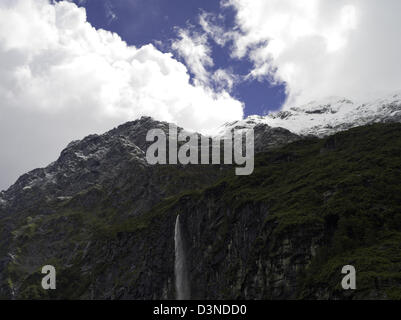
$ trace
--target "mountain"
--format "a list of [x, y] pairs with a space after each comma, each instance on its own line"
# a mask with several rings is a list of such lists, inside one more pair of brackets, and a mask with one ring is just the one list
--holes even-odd
[[[48, 203], [68, 201], [74, 196], [93, 188], [118, 184], [123, 185], [127, 179], [136, 187], [132, 192], [132, 197], [136, 196], [139, 202], [143, 200], [143, 196], [148, 194], [155, 198], [150, 202], [157, 200], [161, 195], [165, 196], [164, 192], [159, 190], [159, 181], [152, 182], [152, 176], [158, 169], [149, 165], [145, 158], [147, 147], [152, 143], [146, 142], [146, 134], [151, 129], [162, 129], [168, 137], [169, 123], [156, 121], [149, 117], [143, 117], [138, 120], [126, 123], [102, 135], [90, 135], [79, 141], [73, 141], [62, 151], [58, 159], [45, 168], [36, 169], [23, 175], [7, 190], [3, 192], [0, 197], [1, 205], [11, 210], [24, 208], [28, 206], [33, 206], [44, 200]], [[141, 210], [142, 206], [138, 204], [137, 210]], [[178, 133], [184, 130], [178, 127]], [[176, 169], [182, 169], [181, 165]]]
[[[286, 115], [273, 114], [266, 117], [254, 117], [224, 126], [219, 135], [224, 136], [233, 129], [254, 127], [256, 156], [254, 174], [243, 177], [235, 176], [233, 167], [225, 165], [149, 165], [144, 158], [148, 145], [144, 138], [149, 129], [159, 128], [167, 133], [170, 124], [145, 117], [122, 125], [102, 135], [92, 135], [69, 144], [54, 163], [21, 176], [14, 185], [0, 194], [0, 299], [46, 298], [91, 299], [174, 299], [176, 295], [174, 284], [174, 238], [176, 215], [180, 214], [192, 298], [213, 299], [306, 299], [401, 298], [399, 275], [401, 268], [400, 164], [401, 160], [401, 126], [398, 122], [400, 106], [398, 97], [393, 100], [382, 99], [380, 103], [354, 106], [346, 100], [310, 104], [308, 108], [294, 108]], [[357, 268], [358, 289], [354, 291], [341, 291], [341, 266], [352, 264]], [[41, 287], [41, 266], [54, 265], [57, 271], [57, 291], [44, 291]], [[310, 116], [318, 119], [313, 127], [305, 119]]]
[[322, 137], [326, 136], [355, 127], [377, 123], [401, 122], [401, 93], [396, 93], [370, 102], [358, 103], [345, 98], [333, 97], [313, 102], [297, 107], [292, 107], [287, 110], [278, 112], [271, 113], [266, 116], [251, 116], [244, 120], [228, 123], [223, 126], [219, 129], [219, 135], [224, 135], [224, 133], [236, 127], [247, 128], [263, 125], [273, 128], [284, 128], [295, 134], [302, 136], [315, 136]]
[[[14, 185], [0, 194], [0, 296], [10, 297], [10, 292], [19, 292], [19, 270], [15, 280], [8, 271], [14, 265], [23, 267], [22, 275], [26, 272], [31, 273], [45, 260], [60, 258], [66, 267], [76, 257], [77, 251], [82, 252], [91, 241], [94, 230], [103, 229], [110, 225], [118, 225], [146, 213], [157, 203], [166, 197], [211, 183], [226, 173], [224, 166], [183, 166], [179, 165], [165, 166], [151, 166], [146, 162], [145, 155], [148, 144], [145, 138], [148, 130], [158, 128], [168, 133], [169, 123], [156, 121], [148, 117], [143, 117], [138, 120], [124, 124], [102, 135], [91, 135], [80, 141], [71, 142], [62, 152], [57, 160], [45, 168], [36, 169], [20, 177]], [[31, 232], [41, 236], [37, 241], [30, 241]], [[21, 252], [21, 245], [27, 248], [26, 257]], [[184, 130], [178, 127], [178, 132]]]
[[[33, 205], [37, 202], [45, 198], [47, 202], [52, 201], [65, 201], [81, 192], [97, 185], [108, 185], [118, 181], [122, 182], [128, 177], [121, 177], [125, 172], [130, 171], [131, 184], [133, 179], [137, 180], [135, 193], [141, 191], [143, 184], [149, 185], [151, 179], [148, 175], [156, 169], [148, 164], [145, 157], [147, 148], [152, 144], [146, 141], [146, 133], [152, 129], [162, 129], [168, 137], [170, 125], [175, 126], [166, 122], [157, 121], [149, 117], [143, 117], [138, 120], [126, 123], [102, 135], [93, 134], [86, 137], [82, 140], [71, 142], [62, 152], [58, 159], [45, 168], [36, 169], [23, 175], [7, 190], [0, 193], [0, 207], [6, 207], [14, 209]], [[255, 146], [256, 152], [266, 150], [298, 140], [300, 137], [282, 128], [271, 128], [262, 124], [255, 127]], [[150, 193], [159, 194], [157, 182], [152, 191], [146, 190]], [[177, 126], [178, 133], [182, 132], [191, 133]], [[179, 164], [176, 169], [184, 169]]]

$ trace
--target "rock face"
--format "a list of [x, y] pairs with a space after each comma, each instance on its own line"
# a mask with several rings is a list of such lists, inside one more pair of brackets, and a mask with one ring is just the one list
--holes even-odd
[[222, 128], [219, 134], [215, 136], [216, 138], [227, 139], [227, 136], [232, 136], [234, 130], [240, 130], [254, 129], [254, 149], [256, 153], [261, 152], [267, 151], [273, 148], [283, 146], [287, 144], [301, 139], [301, 136], [293, 133], [286, 129], [279, 127], [272, 127], [266, 124], [255, 121], [252, 117], [240, 122], [236, 122], [229, 124]]
[[203, 201], [196, 201], [186, 206], [181, 206], [177, 209], [184, 213], [187, 236], [187, 245], [190, 249], [189, 254], [192, 294], [193, 299], [285, 299], [297, 297], [298, 272], [304, 269], [310, 262], [321, 239], [322, 230], [316, 229], [314, 225], [306, 226], [301, 230], [277, 237], [268, 237], [275, 229], [274, 224], [264, 224], [270, 215], [269, 209], [266, 203], [250, 203], [238, 208], [229, 208], [221, 204], [218, 197], [211, 195]]
[[[399, 271], [401, 267], [401, 213], [400, 201], [401, 125], [389, 123], [399, 121], [399, 104], [395, 100], [382, 105], [384, 111], [376, 117], [385, 123], [362, 127], [321, 138], [316, 137], [374, 121], [369, 112], [359, 121], [349, 121], [328, 128], [328, 124], [294, 132], [273, 124], [272, 120], [291, 121], [302, 114], [314, 117], [325, 117], [329, 114], [339, 114], [352, 103], [343, 99], [339, 104], [314, 105], [307, 109], [284, 112], [264, 118], [251, 118], [222, 128], [221, 137], [232, 130], [251, 127], [255, 129], [255, 171], [251, 176], [235, 177], [231, 167], [216, 165], [149, 165], [144, 157], [148, 144], [145, 137], [149, 129], [159, 128], [167, 132], [169, 124], [145, 117], [118, 127], [102, 135], [93, 135], [69, 144], [54, 163], [23, 175], [14, 185], [0, 195], [0, 298], [9, 299], [39, 298], [100, 299], [176, 299], [174, 283], [174, 232], [177, 213], [180, 217], [188, 265], [191, 297], [197, 299], [298, 299], [397, 298], [401, 296]], [[354, 265], [358, 271], [358, 290], [350, 292], [341, 291], [341, 267], [347, 264]], [[41, 266], [54, 265], [57, 271], [57, 291], [46, 291], [41, 288]], [[361, 113], [366, 106], [352, 111]]]

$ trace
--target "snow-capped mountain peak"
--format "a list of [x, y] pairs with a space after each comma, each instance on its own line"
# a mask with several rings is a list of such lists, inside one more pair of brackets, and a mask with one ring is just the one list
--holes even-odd
[[226, 124], [221, 127], [219, 131], [219, 135], [223, 135], [227, 132], [235, 128], [252, 128], [259, 124], [263, 124], [275, 128], [280, 127], [302, 136], [312, 135], [321, 137], [329, 135], [358, 126], [381, 122], [401, 122], [401, 93], [395, 93], [373, 101], [363, 102], [356, 102], [346, 98], [338, 97], [331, 97], [296, 107], [291, 107], [278, 112], [273, 112], [265, 116], [250, 116], [246, 119]]

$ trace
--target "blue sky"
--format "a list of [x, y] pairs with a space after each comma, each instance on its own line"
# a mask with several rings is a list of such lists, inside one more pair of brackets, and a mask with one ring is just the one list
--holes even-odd
[[[130, 45], [134, 45], [138, 47], [151, 43], [164, 52], [172, 52], [177, 60], [186, 63], [171, 48], [170, 43], [177, 38], [177, 28], [189, 28], [193, 31], [202, 31], [199, 22], [199, 15], [203, 12], [212, 13], [217, 15], [221, 14], [224, 18], [221, 22], [226, 30], [230, 30], [234, 27], [235, 11], [231, 8], [221, 8], [219, 0], [112, 0], [74, 0], [75, 4], [86, 7], [88, 21], [95, 27], [115, 32]], [[266, 78], [262, 80], [251, 79], [239, 81], [235, 84], [231, 92], [232, 96], [243, 102], [245, 107], [244, 112], [245, 116], [257, 114], [264, 115], [269, 111], [278, 110], [283, 104], [286, 98], [284, 85], [275, 85]], [[209, 38], [208, 44], [211, 49], [211, 56], [214, 62], [213, 66], [209, 68], [212, 72], [220, 68], [229, 68], [236, 76], [246, 76], [252, 69], [252, 64], [246, 57], [241, 59], [234, 59], [230, 57], [231, 46], [228, 42], [223, 48]]]

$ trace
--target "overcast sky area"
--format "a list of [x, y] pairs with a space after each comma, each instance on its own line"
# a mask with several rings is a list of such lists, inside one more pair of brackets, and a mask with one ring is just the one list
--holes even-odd
[[158, 120], [174, 122], [185, 128], [207, 133], [226, 122], [237, 120], [252, 114], [264, 115], [269, 112], [330, 96], [342, 96], [356, 100], [368, 100], [401, 89], [401, 18], [401, 1], [396, 0], [104, 0], [51, 1], [47, 0], [0, 0], [0, 190], [7, 188], [22, 174], [37, 167], [42, 167], [57, 159], [60, 152], [69, 142], [92, 133], [102, 133], [118, 125], [145, 115], [151, 116]]

